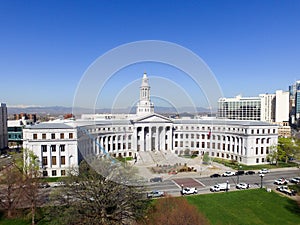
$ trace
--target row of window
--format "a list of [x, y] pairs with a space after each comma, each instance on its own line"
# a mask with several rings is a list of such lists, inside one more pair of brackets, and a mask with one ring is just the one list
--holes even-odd
[[[65, 139], [67, 136], [68, 138], [69, 139], [73, 139], [73, 133], [67, 133], [69, 134], [61, 133], [59, 134], [55, 133], [51, 133], [50, 136], [51, 137], [47, 139], [51, 139], [58, 139], [59, 136], [59, 139]], [[42, 135], [41, 139], [46, 139], [48, 138], [47, 137], [46, 133], [42, 133]], [[33, 135], [33, 139], [35, 140], [38, 139], [38, 134], [34, 133]]]
[[[57, 171], [58, 170], [52, 170], [51, 173], [52, 176], [58, 176]], [[66, 171], [65, 170], [61, 170], [61, 172], [60, 176], [65, 176], [66, 175]], [[43, 171], [43, 175], [44, 177], [48, 177], [48, 171], [44, 170], [46, 171]]]
[[[201, 142], [201, 148], [203, 149], [212, 147], [212, 149], [224, 150], [225, 152], [226, 148], [226, 144], [224, 142], [222, 145], [222, 149], [221, 147], [221, 143], [212, 143], [212, 145], [208, 142], [205, 147], [205, 142]], [[174, 146], [175, 148], [179, 147], [188, 147], [195, 148], [193, 147], [200, 148], [200, 142], [195, 142], [191, 141], [190, 144], [187, 140], [185, 143], [185, 146], [183, 145], [183, 141], [177, 142], [179, 141], [175, 141]], [[232, 145], [231, 149], [230, 146], [230, 144], [227, 144], [227, 150], [229, 151], [232, 150], [233, 152], [235, 148], [237, 152], [238, 154], [239, 152], [239, 145]]]
[[[47, 156], [43, 156], [42, 159], [42, 166], [47, 166], [48, 164], [48, 158]], [[52, 156], [51, 159], [51, 164], [53, 165], [57, 165], [57, 156]], [[60, 163], [61, 165], [65, 165], [66, 161], [64, 160], [66, 160], [65, 156], [60, 156]]]
[[[54, 145], [50, 145], [50, 151], [52, 152], [56, 152], [57, 148], [56, 147], [58, 146]], [[59, 145], [59, 150], [60, 152], [64, 152], [65, 150], [65, 146], [66, 145], [63, 144]], [[48, 148], [48, 146], [46, 145], [41, 145], [41, 148], [42, 152], [47, 152]]]

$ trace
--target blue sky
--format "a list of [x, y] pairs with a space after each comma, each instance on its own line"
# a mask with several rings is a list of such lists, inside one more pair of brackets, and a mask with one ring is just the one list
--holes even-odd
[[[201, 57], [213, 72], [222, 89], [224, 96], [232, 97], [238, 94], [245, 96], [255, 96], [261, 93], [273, 93], [278, 89], [288, 90], [288, 86], [300, 78], [300, 1], [245, 1], [216, 1], [176, 1], [172, 0], [156, 1], [48, 1], [2, 1], [0, 7], [0, 70], [1, 78], [0, 101], [9, 105], [72, 106], [74, 94], [82, 76], [92, 62], [108, 51], [120, 45], [140, 40], [161, 40], [175, 43], [189, 49]], [[146, 70], [151, 81], [151, 76], [171, 77], [189, 93], [196, 105], [206, 105], [197, 97], [199, 92], [191, 83], [189, 79], [181, 77], [176, 69], [156, 64], [146, 63], [126, 68], [107, 84], [100, 107], [109, 107], [115, 98], [113, 90], [123, 88], [124, 83], [135, 82]], [[123, 100], [124, 106], [136, 101], [133, 94], [127, 101]], [[185, 105], [185, 100], [178, 98], [179, 104]], [[164, 89], [164, 87], [152, 87], [152, 92], [155, 96], [155, 88]], [[135, 96], [138, 99], [138, 90], [134, 90]]]

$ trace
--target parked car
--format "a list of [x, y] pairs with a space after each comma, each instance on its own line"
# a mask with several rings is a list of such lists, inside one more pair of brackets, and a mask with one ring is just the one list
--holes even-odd
[[274, 184], [279, 185], [284, 185], [288, 183], [288, 179], [287, 181], [285, 178], [281, 178], [276, 180], [275, 179]]
[[296, 192], [295, 191], [288, 188], [288, 186], [279, 186], [275, 189], [278, 191], [286, 194], [291, 196], [296, 194]]
[[65, 186], [65, 183], [63, 182], [55, 182], [53, 185], [53, 187], [58, 187]]
[[300, 177], [295, 177], [290, 180], [291, 183], [296, 183], [294, 184], [300, 183]]
[[221, 177], [221, 175], [216, 173], [211, 175], [210, 174], [210, 178]]
[[155, 198], [162, 197], [166, 194], [162, 191], [154, 190], [148, 193], [147, 194], [147, 198]]
[[48, 188], [51, 186], [49, 184], [45, 182], [46, 183], [41, 183], [37, 186], [40, 188]]
[[162, 182], [162, 178], [160, 177], [153, 177], [155, 178], [151, 178], [150, 181], [151, 182]]
[[248, 175], [252, 175], [255, 174], [255, 171], [248, 171], [244, 174]]
[[230, 184], [226, 183], [219, 183], [221, 184], [217, 184], [211, 187], [210, 186], [210, 191], [214, 192], [225, 191], [230, 189]]
[[225, 177], [234, 176], [235, 174], [236, 173], [231, 171], [227, 171], [223, 173], [222, 176]]
[[239, 175], [240, 176], [245, 174], [245, 172], [246, 171], [240, 170], [236, 172], [235, 175]]
[[181, 190], [181, 194], [184, 195], [194, 194], [198, 193], [197, 188], [193, 187], [186, 187]]
[[262, 169], [257, 173], [262, 174], [266, 174], [270, 172], [268, 169], [264, 168], [265, 169]]
[[251, 186], [249, 184], [245, 183], [240, 183], [236, 185], [236, 188], [239, 189], [247, 189]]

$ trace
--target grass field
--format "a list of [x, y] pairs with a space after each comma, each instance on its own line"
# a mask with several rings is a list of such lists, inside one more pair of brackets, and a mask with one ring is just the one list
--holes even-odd
[[196, 206], [208, 219], [212, 225], [254, 225], [252, 224], [259, 225], [300, 225], [300, 209], [296, 202], [289, 198], [278, 194], [274, 192], [269, 193], [261, 189], [256, 189], [254, 190], [247, 190], [224, 193], [217, 193], [204, 195], [190, 196], [187, 197], [188, 201]]

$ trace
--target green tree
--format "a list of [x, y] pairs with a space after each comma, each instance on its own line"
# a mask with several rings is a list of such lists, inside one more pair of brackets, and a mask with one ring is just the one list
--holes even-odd
[[203, 159], [203, 163], [208, 164], [210, 161], [209, 153], [207, 151], [205, 154], [204, 152]]
[[278, 149], [277, 147], [278, 152], [278, 156], [279, 160], [285, 161], [287, 163], [289, 158], [292, 157], [297, 156], [299, 153], [300, 148], [299, 141], [293, 138], [282, 138], [282, 137], [278, 139]]

